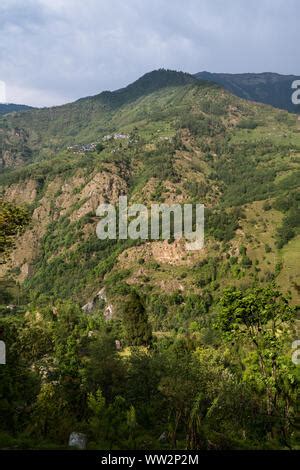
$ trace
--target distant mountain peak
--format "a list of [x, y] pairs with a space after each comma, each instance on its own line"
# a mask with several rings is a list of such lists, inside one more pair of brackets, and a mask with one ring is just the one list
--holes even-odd
[[178, 71], [169, 69], [159, 68], [161, 69], [156, 69], [152, 71], [148, 72], [139, 78], [134, 82], [126, 87], [127, 88], [134, 85], [138, 83], [143, 83], [148, 85], [154, 81], [161, 86], [169, 86], [171, 82], [171, 84], [184, 84], [191, 83], [195, 82], [195, 77], [188, 73], [182, 71]]
[[198, 83], [197, 78], [190, 74], [183, 72], [165, 69], [161, 68], [147, 73], [126, 87], [113, 91], [105, 91], [91, 98], [103, 100], [113, 107], [122, 105], [136, 100], [141, 97], [152, 93], [166, 87], [178, 86], [182, 86], [195, 83]]
[[293, 75], [281, 75], [277, 73], [270, 72], [254, 73], [240, 73], [236, 74], [230, 73], [212, 73], [204, 71], [193, 75], [199, 79], [217, 83], [236, 96], [253, 101], [266, 104], [295, 113], [300, 113], [300, 105], [294, 105], [292, 102], [292, 90], [291, 86], [294, 80], [299, 80], [300, 77]]
[[34, 108], [31, 107], [26, 105], [10, 103], [0, 103], [0, 115], [9, 114], [7, 113], [15, 112], [26, 111]]

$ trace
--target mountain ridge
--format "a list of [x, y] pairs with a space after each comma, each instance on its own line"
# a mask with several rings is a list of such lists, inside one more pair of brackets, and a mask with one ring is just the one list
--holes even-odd
[[[292, 82], [300, 79], [300, 76], [291, 74], [285, 75], [274, 72], [242, 73], [217, 73], [206, 71], [199, 72], [195, 74], [168, 69], [160, 68], [146, 73], [133, 82], [124, 87], [112, 91], [107, 90], [91, 95], [79, 98], [71, 102], [56, 106], [45, 107], [39, 108], [43, 110], [52, 109], [57, 109], [79, 103], [86, 100], [97, 101], [101, 101], [106, 105], [115, 108], [167, 86], [179, 86], [190, 83], [191, 85], [196, 80], [200, 80], [218, 85], [230, 92], [241, 98], [269, 105], [292, 112], [300, 113], [300, 105], [294, 105], [291, 100], [292, 93], [293, 91], [291, 87]], [[39, 109], [31, 106], [11, 103], [0, 104], [0, 115], [15, 112], [25, 111]]]
[[112, 92], [105, 91], [96, 95], [82, 98], [76, 101], [62, 105], [48, 108], [32, 109], [25, 114], [21, 112], [6, 115], [5, 119], [2, 123], [3, 130], [6, 126], [16, 129], [23, 129], [26, 135], [26, 145], [34, 147], [32, 156], [36, 155], [42, 143], [43, 152], [47, 146], [53, 147], [54, 143], [68, 145], [96, 140], [98, 136], [108, 134], [117, 130], [118, 124], [114, 122], [114, 117], [120, 108], [137, 103], [139, 99], [144, 99], [154, 93], [167, 88], [182, 88], [186, 86], [201, 86], [213, 88], [219, 86], [208, 82], [201, 82], [191, 75], [182, 72], [160, 69], [148, 73], [126, 87]]
[[195, 83], [195, 77], [189, 73], [162, 68], [160, 69], [154, 70], [147, 73], [128, 85], [119, 89], [111, 91], [104, 91], [98, 94], [92, 96], [81, 98], [77, 101], [88, 99], [103, 99], [108, 102], [112, 102], [116, 107], [134, 100], [158, 90], [159, 89], [170, 86], [181, 86], [187, 84]]
[[34, 109], [32, 106], [25, 105], [21, 104], [9, 103], [0, 103], [0, 115], [4, 115], [13, 112], [22, 112]]
[[213, 73], [205, 71], [194, 74], [195, 77], [202, 80], [207, 80], [218, 84], [230, 92], [242, 98], [257, 102], [267, 104], [280, 109], [284, 109], [290, 112], [296, 113], [300, 113], [300, 105], [294, 105], [292, 102], [292, 96], [293, 90], [291, 86], [294, 80], [300, 80], [300, 77], [295, 75], [284, 75], [272, 72], [252, 73]]

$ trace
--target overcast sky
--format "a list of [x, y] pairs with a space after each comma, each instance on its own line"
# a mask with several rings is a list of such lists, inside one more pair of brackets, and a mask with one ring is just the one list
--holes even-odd
[[182, 70], [193, 73], [205, 70], [216, 72], [258, 72], [269, 71], [287, 74], [300, 74], [299, 7], [299, 0], [0, 0], [0, 80], [6, 82], [6, 101], [42, 106], [59, 104], [108, 89], [112, 90], [125, 86], [147, 72], [160, 67]]

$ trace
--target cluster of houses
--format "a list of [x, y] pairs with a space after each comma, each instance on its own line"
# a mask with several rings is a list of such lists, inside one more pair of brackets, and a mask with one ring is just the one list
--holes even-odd
[[68, 150], [73, 151], [73, 153], [84, 153], [94, 151], [96, 150], [97, 143], [90, 143], [88, 144], [77, 144], [70, 146], [67, 147]]
[[108, 135], [104, 136], [102, 140], [105, 141], [114, 140], [125, 139], [129, 139], [129, 135], [128, 134], [114, 133], [116, 134]]
[[[100, 142], [92, 142], [94, 143], [82, 144], [75, 144], [67, 147], [67, 150], [72, 151], [72, 152], [77, 154], [90, 152], [95, 151], [97, 146]], [[113, 140], [120, 140], [129, 139], [129, 135], [127, 134], [115, 133], [116, 134], [107, 135], [102, 138], [102, 142]]]

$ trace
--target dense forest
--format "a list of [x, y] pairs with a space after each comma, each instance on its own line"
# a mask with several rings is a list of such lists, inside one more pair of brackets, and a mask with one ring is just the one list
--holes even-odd
[[274, 286], [243, 291], [232, 288], [224, 292], [209, 331], [201, 329], [194, 320], [187, 329], [161, 333], [152, 332], [144, 305], [135, 290], [126, 295], [117, 319], [105, 322], [100, 310], [96, 310], [90, 315], [86, 315], [71, 301], [29, 309], [24, 316], [18, 306], [13, 315], [2, 312], [1, 323], [2, 336], [9, 346], [8, 365], [1, 368], [1, 445], [26, 448], [65, 448], [67, 435], [74, 430], [88, 434], [89, 448], [112, 449], [223, 449], [294, 448], [299, 437], [299, 369], [292, 363], [289, 345], [292, 339], [295, 310]]

